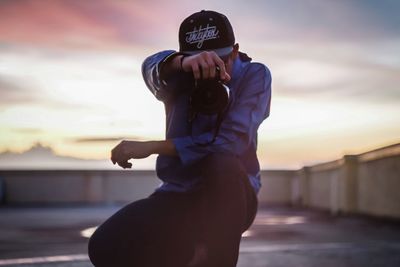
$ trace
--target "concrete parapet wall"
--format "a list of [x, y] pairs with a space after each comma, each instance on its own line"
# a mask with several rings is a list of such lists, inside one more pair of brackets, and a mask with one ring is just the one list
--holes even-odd
[[[396, 144], [391, 146], [385, 147], [358, 155], [346, 155], [341, 159], [304, 168], [298, 171], [298, 184], [300, 196], [296, 198], [292, 197], [292, 204], [302, 205], [309, 207], [330, 210], [333, 214], [340, 213], [353, 213], [396, 218], [400, 218], [400, 144]], [[295, 175], [292, 180], [297, 180]]]
[[137, 171], [79, 170], [33, 170], [27, 171], [16, 170], [12, 171], [0, 171], [0, 178], [4, 179], [5, 189], [5, 202], [9, 204], [38, 204], [61, 203], [103, 203], [128, 202], [140, 199], [147, 196], [152, 193], [159, 183], [154, 171]]
[[262, 186], [258, 195], [259, 201], [262, 204], [289, 204], [291, 198], [292, 192], [292, 188], [291, 184], [293, 179], [294, 171], [282, 170], [261, 171], [261, 180]]
[[358, 173], [358, 183], [357, 187], [358, 195], [358, 211], [362, 213], [380, 216], [391, 216], [400, 218], [400, 155], [392, 157], [368, 161], [360, 163]]
[[[269, 204], [289, 204], [328, 210], [334, 214], [341, 213], [353, 213], [400, 218], [400, 143], [358, 155], [347, 155], [338, 160], [311, 166], [307, 166], [299, 170], [267, 170], [261, 172], [262, 186], [258, 196], [260, 205]], [[100, 170], [35, 170], [31, 171], [13, 170], [0, 170], [0, 179], [5, 187], [5, 202], [10, 204], [25, 203], [110, 203], [118, 202], [128, 203], [145, 197], [152, 193], [160, 183], [154, 171]]]
[[308, 193], [309, 191], [308, 205], [314, 207], [322, 209], [329, 209], [332, 203], [332, 201], [334, 190], [331, 190], [334, 188], [337, 178], [338, 174], [338, 170], [325, 170], [323, 171], [314, 171], [316, 172], [311, 171], [310, 173], [308, 185], [309, 186]]

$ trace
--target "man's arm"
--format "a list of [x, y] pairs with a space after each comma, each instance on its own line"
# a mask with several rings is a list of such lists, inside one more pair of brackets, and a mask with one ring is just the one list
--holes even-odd
[[[199, 146], [198, 143], [204, 143], [209, 142], [212, 138], [212, 133], [207, 133], [197, 136], [188, 136], [172, 139], [174, 140], [152, 141], [123, 141], [112, 150], [111, 159], [114, 164], [117, 163], [124, 168], [130, 168], [132, 165], [127, 161], [132, 158], [137, 159], [148, 157], [152, 154], [171, 155], [179, 156], [183, 164], [188, 164], [200, 159], [209, 154], [215, 152], [228, 152], [234, 154], [240, 154], [243, 150], [248, 148], [249, 143], [256, 134], [259, 126], [264, 119], [269, 115], [271, 92], [271, 77], [269, 71], [265, 66], [258, 64], [253, 64], [254, 69], [243, 90], [236, 102], [232, 112], [224, 119], [218, 136], [213, 144], [206, 146]], [[229, 80], [230, 76], [226, 72], [224, 63], [214, 52], [203, 52], [199, 54], [182, 58], [182, 55], [177, 55], [167, 60], [165, 55], [171, 55], [175, 52], [168, 51], [159, 53], [148, 58], [142, 65], [143, 75], [148, 86], [150, 82], [145, 79], [155, 74], [155, 79], [160, 81], [160, 67], [168, 74], [180, 71], [192, 71], [194, 74], [201, 69], [202, 74], [211, 77], [214, 73], [216, 66], [220, 67], [221, 73], [225, 79]], [[162, 93], [161, 87], [157, 89], [155, 84], [153, 84], [155, 90], [154, 94], [158, 97], [167, 95]], [[160, 58], [164, 59], [164, 66], [160, 66]]]
[[230, 77], [225, 68], [225, 65], [222, 59], [217, 56], [217, 54], [211, 51], [205, 51], [195, 55], [184, 55], [178, 52], [171, 50], [167, 50], [155, 54], [146, 58], [142, 65], [142, 74], [146, 85], [159, 101], [167, 101], [175, 94], [178, 89], [176, 85], [176, 81], [179, 80], [179, 73], [185, 72], [192, 73], [195, 79], [204, 79], [213, 78], [217, 75], [216, 68], [220, 68], [220, 79], [224, 81], [229, 81]]
[[[191, 56], [183, 55], [172, 50], [168, 50], [160, 52], [149, 57], [142, 63], [142, 75], [147, 86], [157, 99], [165, 101], [174, 93], [173, 85], [168, 85], [168, 80], [176, 74], [180, 72], [192, 72], [196, 79], [204, 78], [205, 79], [215, 77], [216, 73], [216, 67], [220, 68], [221, 80], [229, 80], [230, 76], [226, 72], [224, 62], [213, 52], [204, 52]], [[114, 164], [118, 163], [122, 168], [131, 168], [132, 164], [127, 161], [130, 159], [138, 159], [145, 158], [153, 154], [170, 155], [178, 155], [173, 140], [163, 140], [161, 141], [122, 141], [111, 151], [111, 160]]]
[[127, 161], [132, 158], [137, 159], [145, 158], [153, 154], [178, 156], [183, 164], [190, 164], [199, 160], [212, 153], [221, 152], [236, 154], [240, 154], [248, 148], [251, 141], [256, 136], [258, 128], [262, 121], [269, 116], [271, 95], [271, 76], [268, 69], [264, 66], [260, 64], [252, 64], [252, 70], [249, 77], [243, 87], [241, 92], [232, 109], [223, 120], [219, 133], [214, 143], [206, 146], [197, 145], [201, 143], [211, 142], [213, 135], [212, 131], [196, 136], [187, 136], [171, 139], [173, 140], [151, 141], [123, 141], [112, 150], [111, 159], [114, 164], [116, 163], [124, 168], [129, 168], [133, 165]]
[[174, 92], [173, 86], [167, 86], [166, 82], [161, 79], [160, 75], [160, 71], [161, 63], [173, 55], [176, 52], [172, 50], [166, 50], [147, 57], [142, 64], [142, 72], [143, 78], [145, 83], [148, 88], [158, 100], [164, 101], [168, 99]]
[[132, 164], [127, 160], [134, 159], [140, 159], [145, 158], [153, 154], [158, 154], [175, 156], [177, 154], [175, 146], [171, 140], [151, 141], [126, 141], [124, 140], [117, 145], [111, 152], [111, 160], [113, 164], [117, 164], [123, 168], [131, 168]]

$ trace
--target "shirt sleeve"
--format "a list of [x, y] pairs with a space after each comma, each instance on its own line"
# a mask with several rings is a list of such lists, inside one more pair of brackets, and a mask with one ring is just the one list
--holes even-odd
[[175, 55], [178, 53], [173, 50], [165, 50], [150, 56], [146, 58], [142, 64], [142, 72], [143, 78], [145, 83], [148, 88], [158, 100], [166, 102], [174, 93], [176, 86], [173, 86], [173, 83], [169, 83], [166, 79], [162, 77], [161, 73], [163, 65], [166, 62]]
[[212, 144], [205, 146], [199, 144], [210, 142], [213, 137], [214, 132], [209, 132], [196, 136], [186, 136], [172, 139], [181, 161], [184, 165], [193, 163], [203, 158], [209, 154], [219, 152], [239, 155], [245, 152], [256, 138], [258, 129], [261, 123], [268, 117], [270, 112], [271, 92], [271, 74], [267, 67], [258, 63], [251, 63], [248, 71], [247, 71], [239, 88], [237, 98], [226, 114], [221, 124], [220, 130], [215, 140]]

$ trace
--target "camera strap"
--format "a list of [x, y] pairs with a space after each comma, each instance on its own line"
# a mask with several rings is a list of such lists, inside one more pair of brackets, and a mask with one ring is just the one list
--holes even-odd
[[[215, 129], [214, 131], [212, 140], [204, 143], [194, 142], [197, 145], [204, 147], [210, 145], [214, 143], [217, 137], [220, 130], [223, 119], [223, 117], [224, 111], [220, 110], [217, 115]], [[193, 122], [196, 118], [197, 117], [197, 113], [194, 113], [190, 112], [189, 125], [190, 123], [189, 132], [189, 133], [192, 138], [192, 140], [194, 139], [192, 134], [193, 128]]]
[[[189, 125], [189, 133], [193, 141], [196, 145], [204, 147], [210, 145], [214, 143], [219, 133], [224, 116], [230, 104], [229, 99], [229, 88], [220, 82], [217, 82], [222, 84], [217, 91], [217, 95], [213, 94], [213, 98], [217, 97], [218, 101], [217, 106], [213, 103], [214, 106], [208, 107], [204, 109], [199, 108], [199, 100], [198, 102], [199, 95], [194, 93], [198, 92], [198, 81], [196, 80], [189, 99], [189, 115], [188, 119]], [[207, 142], [203, 143], [196, 142], [193, 133], [193, 121], [197, 118], [198, 114], [202, 114], [210, 116], [214, 116], [217, 115], [214, 127], [210, 130], [213, 130], [213, 135], [212, 140]], [[207, 93], [210, 90], [206, 90]], [[221, 104], [221, 98], [223, 102]]]

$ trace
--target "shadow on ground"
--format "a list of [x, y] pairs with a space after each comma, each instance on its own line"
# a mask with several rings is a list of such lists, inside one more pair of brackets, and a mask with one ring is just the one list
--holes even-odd
[[[329, 267], [333, 266], [362, 267], [400, 266], [400, 223], [355, 216], [349, 217], [335, 217], [323, 212], [282, 207], [265, 207], [260, 209], [253, 226], [244, 234], [240, 252], [238, 267], [282, 267], [292, 266], [313, 267], [320, 266]], [[0, 266], [12, 266], [37, 267], [41, 266], [62, 267], [87, 267], [91, 265], [87, 259], [86, 253], [87, 237], [82, 236], [82, 231], [97, 225], [116, 211], [120, 206], [100, 206], [95, 207], [0, 207]], [[69, 256], [62, 258], [63, 254]]]

